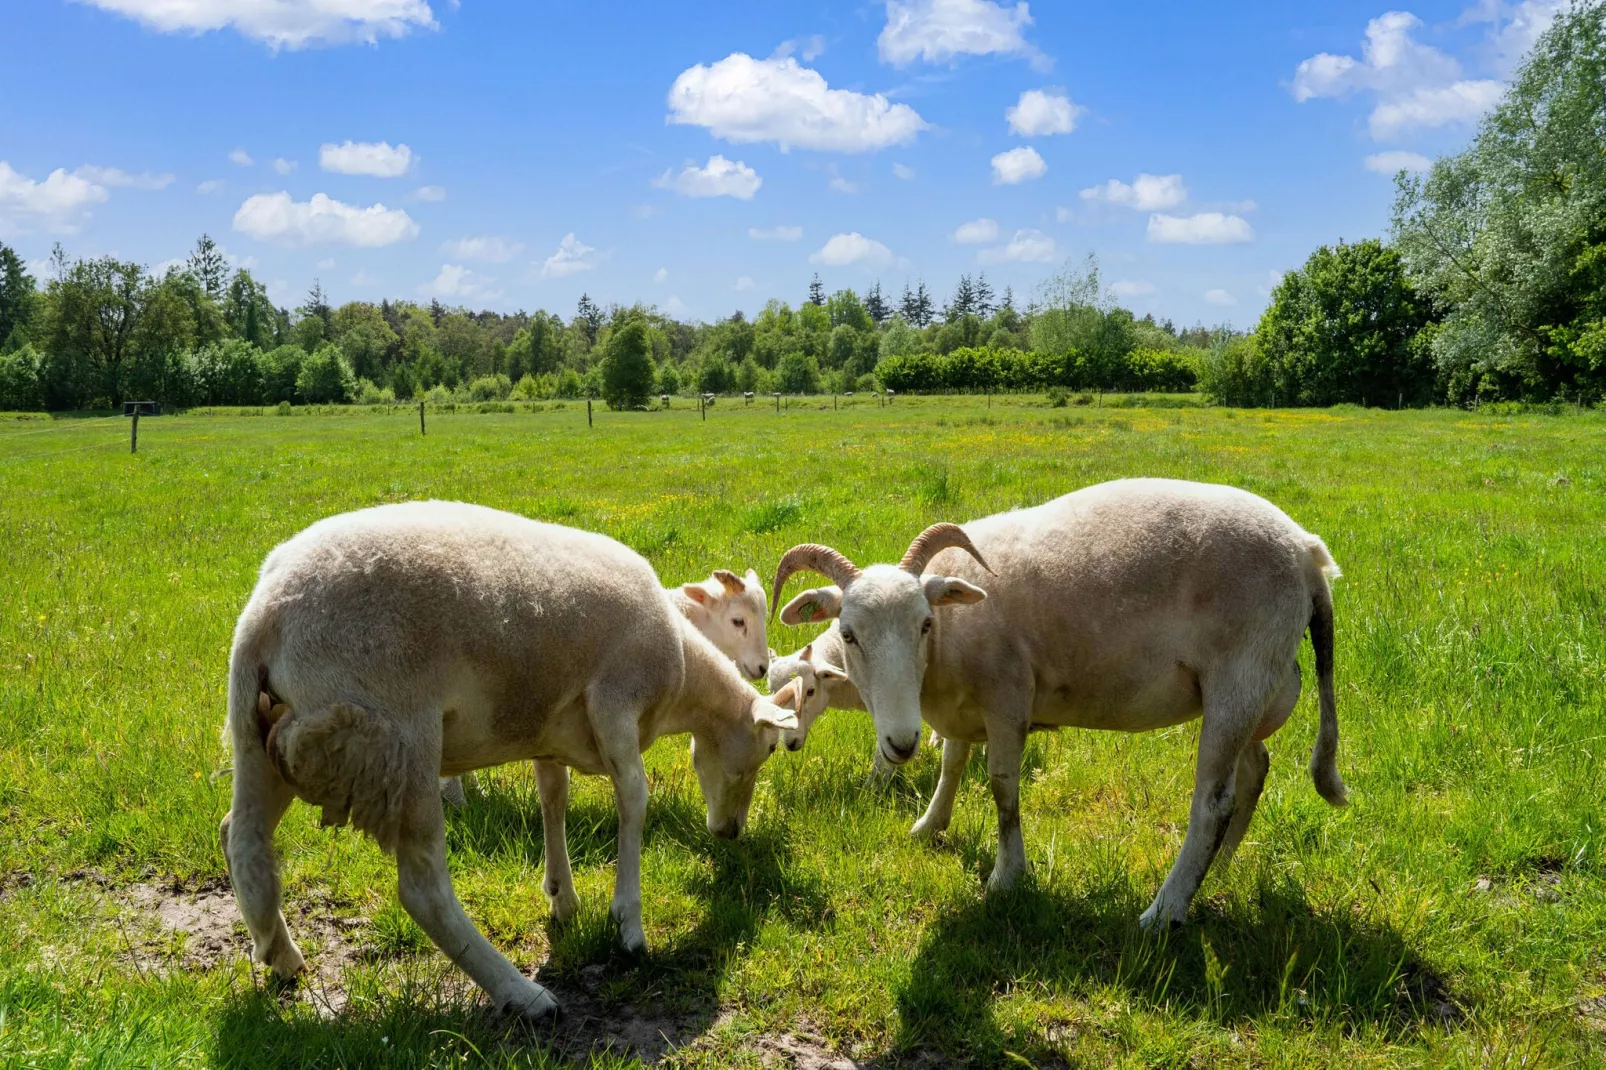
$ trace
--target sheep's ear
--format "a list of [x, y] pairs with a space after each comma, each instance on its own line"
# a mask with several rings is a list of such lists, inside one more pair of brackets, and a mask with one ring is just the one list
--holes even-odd
[[845, 670], [826, 663], [821, 663], [814, 666], [817, 679], [830, 680], [846, 682], [849, 678]]
[[762, 580], [754, 569], [749, 568], [746, 573], [745, 578], [745, 582], [748, 588], [763, 593]]
[[687, 597], [700, 605], [706, 605], [710, 598], [709, 592], [701, 584], [687, 584], [682, 587], [682, 592]]
[[812, 642], [804, 647], [798, 654], [798, 658], [803, 661], [810, 661], [812, 650]]
[[784, 624], [795, 625], [830, 619], [838, 616], [841, 608], [842, 592], [839, 587], [832, 586], [805, 591], [792, 599], [782, 610], [780, 616]]
[[984, 601], [988, 595], [984, 590], [958, 578], [931, 575], [924, 578], [923, 583], [924, 592], [929, 605], [934, 608], [952, 605], [971, 605]]
[[745, 592], [743, 580], [732, 571], [724, 569], [716, 569], [713, 573], [713, 578], [719, 582], [725, 589], [728, 594], [739, 595]]
[[769, 698], [767, 702], [762, 701], [755, 704], [753, 715], [755, 723], [760, 726], [767, 726], [782, 730], [796, 730], [799, 726], [796, 714], [793, 709], [788, 709], [787, 705], [794, 703], [800, 707], [801, 703], [800, 693], [794, 681]]

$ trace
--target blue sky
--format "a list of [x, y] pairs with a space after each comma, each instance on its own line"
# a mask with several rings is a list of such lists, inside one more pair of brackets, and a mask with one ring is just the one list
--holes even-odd
[[1559, 0], [1423, 2], [1392, 10], [1378, 3], [993, 3], [988, 0], [893, 0], [889, 3], [553, 3], [429, 0], [22, 0], [0, 8], [0, 237], [40, 266], [57, 240], [73, 255], [114, 254], [155, 266], [183, 257], [203, 230], [293, 306], [316, 276], [337, 301], [402, 297], [490, 308], [571, 311], [580, 293], [709, 320], [780, 296], [796, 304], [816, 270], [830, 289], [922, 280], [943, 297], [961, 272], [982, 272], [1023, 299], [1064, 260], [1096, 252], [1119, 301], [1180, 322], [1253, 324], [1276, 277], [1323, 243], [1383, 234], [1393, 191], [1389, 170], [1459, 149]]

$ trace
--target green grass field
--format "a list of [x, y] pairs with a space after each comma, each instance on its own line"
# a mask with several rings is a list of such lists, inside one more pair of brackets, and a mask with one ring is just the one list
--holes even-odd
[[[125, 422], [0, 422], [0, 1064], [26, 1066], [632, 1065], [629, 1041], [683, 1066], [782, 1065], [823, 1051], [879, 1065], [1582, 1066], [1606, 1063], [1606, 425], [1599, 413], [1494, 417], [1460, 412], [1062, 408], [995, 400], [906, 398], [890, 409], [719, 407], [585, 419], [584, 406], [509, 415], [433, 415], [421, 439], [415, 415], [165, 417], [142, 422], [140, 453], [127, 454]], [[479, 926], [518, 964], [555, 988], [571, 1013], [545, 1030], [498, 1021], [396, 906], [393, 867], [372, 844], [296, 806], [280, 830], [290, 923], [317, 972], [307, 985], [281, 992], [248, 967], [242, 931], [191, 924], [228, 896], [215, 832], [231, 791], [220, 737], [229, 637], [265, 552], [318, 517], [377, 503], [427, 497], [463, 499], [604, 532], [645, 553], [666, 582], [704, 577], [714, 565], [772, 570], [785, 546], [818, 538], [866, 562], [895, 558], [927, 522], [971, 518], [1139, 473], [1233, 483], [1267, 497], [1326, 540], [1346, 574], [1336, 587], [1341, 765], [1354, 801], [1343, 811], [1323, 804], [1303, 771], [1316, 725], [1312, 688], [1272, 746], [1272, 775], [1243, 851], [1205, 883], [1188, 926], [1162, 938], [1135, 925], [1173, 859], [1185, 828], [1196, 725], [1135, 737], [1073, 731], [1032, 737], [1022, 806], [1034, 878], [999, 901], [982, 898], [996, 827], [980, 758], [974, 759], [949, 835], [932, 848], [906, 836], [937, 778], [930, 747], [888, 788], [868, 784], [873, 734], [866, 714], [828, 713], [799, 754], [778, 753], [765, 769], [746, 837], [731, 844], [709, 838], [683, 739], [655, 745], [642, 886], [650, 953], [634, 962], [610, 951], [615, 812], [605, 781], [577, 780], [568, 828], [584, 915], [562, 930], [549, 925], [540, 886], [540, 810], [528, 765], [485, 771], [447, 827], [456, 889]], [[770, 645], [790, 652], [809, 632], [775, 628]]]

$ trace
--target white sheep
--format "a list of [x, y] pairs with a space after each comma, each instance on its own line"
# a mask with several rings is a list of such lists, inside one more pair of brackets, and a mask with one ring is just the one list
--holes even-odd
[[776, 703], [794, 703], [795, 688], [767, 699], [742, 680], [732, 663], [669, 605], [648, 562], [613, 539], [471, 505], [421, 501], [364, 510], [320, 521], [272, 551], [238, 624], [231, 656], [228, 729], [234, 753], [233, 806], [219, 830], [240, 909], [253, 938], [254, 957], [285, 979], [301, 971], [304, 960], [285, 927], [272, 832], [295, 797], [321, 807], [324, 825], [353, 824], [396, 856], [401, 904], [433, 941], [504, 1009], [539, 1017], [557, 1006], [547, 990], [522, 976], [473, 926], [451, 891], [437, 777], [522, 759], [536, 759], [545, 839], [544, 890], [559, 921], [579, 909], [563, 834], [570, 767], [611, 777], [619, 814], [619, 856], [612, 912], [626, 950], [641, 950], [640, 849], [648, 787], [641, 755], [657, 736], [691, 733], [693, 765], [705, 797], [709, 831], [728, 838], [744, 828], [759, 768], [796, 717]]
[[1322, 540], [1255, 495], [1235, 488], [1143, 478], [1098, 484], [1034, 508], [992, 516], [966, 525], [936, 524], [916, 538], [899, 566], [877, 565], [861, 570], [835, 550], [815, 544], [793, 547], [779, 563], [774, 592], [798, 569], [821, 572], [837, 585], [804, 592], [786, 605], [781, 618], [789, 624], [837, 617], [845, 669], [875, 719], [881, 755], [896, 765], [914, 756], [923, 716], [944, 739], [941, 778], [927, 811], [911, 831], [926, 837], [946, 830], [971, 744], [985, 742], [990, 783], [999, 815], [999, 850], [987, 888], [1007, 890], [1027, 867], [1019, 815], [1019, 769], [1026, 736], [1033, 729], [1081, 727], [1143, 732], [1203, 717], [1190, 819], [1181, 853], [1141, 922], [1181, 922], [1217, 851], [1237, 848], [1258, 800], [1270, 761], [1263, 741], [1284, 722], [1300, 695], [1297, 649], [1308, 627], [1315, 653], [1321, 722], [1309, 769], [1319, 793], [1336, 806], [1347, 798], [1336, 764], [1338, 729], [1333, 686], [1333, 614], [1328, 582], [1339, 571]]
[[833, 625], [793, 655], [771, 655], [767, 683], [771, 693], [777, 693], [785, 686], [797, 680], [802, 692], [796, 712], [797, 727], [781, 733], [788, 750], [796, 751], [802, 748], [812, 724], [826, 708], [847, 709], [866, 709], [857, 691], [839, 664], [842, 660], [840, 634], [834, 621]]
[[[716, 569], [708, 580], [664, 589], [664, 594], [672, 606], [706, 637], [750, 679], [758, 679], [766, 674], [769, 660], [766, 631], [766, 596], [760, 579], [754, 570], [748, 569], [745, 579], [730, 570]], [[466, 806], [466, 796], [461, 777], [441, 779], [442, 796], [454, 807]]]

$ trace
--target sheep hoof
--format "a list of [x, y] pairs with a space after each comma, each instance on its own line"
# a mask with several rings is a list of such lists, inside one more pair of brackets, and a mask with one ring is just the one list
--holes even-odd
[[548, 890], [547, 895], [550, 907], [551, 915], [556, 922], [563, 923], [569, 921], [579, 912], [580, 902], [576, 892], [572, 885], [553, 892]]
[[1147, 932], [1173, 931], [1183, 926], [1183, 918], [1174, 916], [1158, 899], [1139, 917], [1139, 924], [1141, 929]]
[[257, 962], [267, 965], [275, 978], [282, 982], [290, 982], [298, 978], [305, 969], [305, 959], [293, 941], [288, 939], [259, 950], [255, 957]]
[[930, 843], [936, 841], [946, 831], [945, 827], [941, 826], [935, 821], [923, 817], [914, 823], [910, 830], [910, 836], [918, 840]]
[[502, 1004], [500, 1011], [503, 1015], [519, 1017], [528, 1022], [539, 1022], [547, 1020], [556, 1020], [561, 1014], [561, 1008], [558, 1002], [546, 988], [533, 982], [526, 982], [528, 987]]
[[1004, 894], [1010, 892], [1015, 886], [1020, 875], [1020, 870], [1007, 870], [996, 864], [994, 869], [990, 875], [986, 884], [986, 894], [990, 897]]

